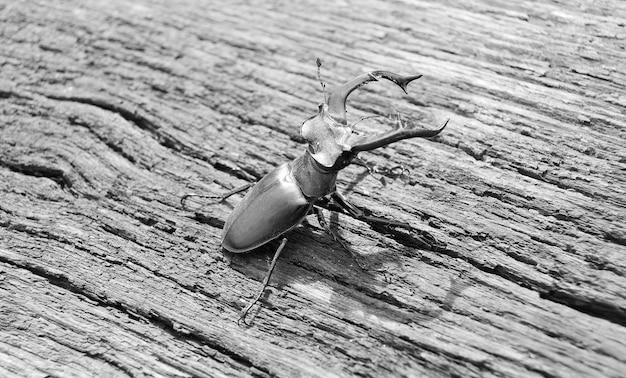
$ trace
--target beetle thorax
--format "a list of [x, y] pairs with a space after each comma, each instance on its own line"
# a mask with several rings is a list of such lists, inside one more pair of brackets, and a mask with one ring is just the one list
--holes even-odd
[[356, 137], [352, 129], [349, 125], [335, 121], [327, 112], [328, 108], [327, 104], [322, 104], [318, 115], [306, 120], [301, 127], [301, 135], [309, 142], [309, 154], [321, 165], [329, 168], [337, 166], [337, 162], [340, 158], [345, 157], [345, 153], [350, 151]]

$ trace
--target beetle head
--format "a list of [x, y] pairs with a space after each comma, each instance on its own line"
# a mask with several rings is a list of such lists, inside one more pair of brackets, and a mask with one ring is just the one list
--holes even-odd
[[340, 156], [351, 151], [356, 136], [350, 126], [346, 123], [337, 122], [335, 118], [330, 115], [328, 109], [328, 104], [324, 103], [319, 106], [319, 114], [310, 118], [304, 122], [301, 128], [301, 135], [308, 141], [309, 145], [308, 150], [311, 156], [321, 165], [330, 169], [335, 166]]
[[[378, 134], [373, 136], [362, 136], [355, 133], [347, 121], [345, 104], [348, 96], [356, 89], [372, 81], [377, 81], [381, 78], [389, 80], [401, 87], [405, 93], [408, 84], [412, 81], [418, 79], [422, 75], [408, 76], [402, 76], [386, 71], [372, 71], [358, 76], [331, 91], [323, 104], [319, 105], [319, 114], [305, 121], [301, 128], [301, 134], [309, 143], [308, 151], [311, 155], [320, 165], [333, 170], [341, 169], [350, 164], [358, 152], [372, 150], [403, 139], [418, 137], [430, 137], [436, 135], [443, 130], [447, 123], [437, 130], [418, 130], [399, 126], [390, 132]], [[318, 60], [318, 69], [320, 64]]]

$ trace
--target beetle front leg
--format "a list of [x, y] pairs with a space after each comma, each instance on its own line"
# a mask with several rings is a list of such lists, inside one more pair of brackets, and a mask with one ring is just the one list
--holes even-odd
[[[402, 165], [397, 165], [390, 168], [388, 167], [384, 167], [380, 168], [376, 165], [372, 165], [368, 162], [357, 156], [353, 161], [352, 164], [361, 166], [365, 167], [370, 175], [376, 180], [380, 182], [384, 185], [386, 184], [384, 176], [394, 179], [410, 174], [410, 170]], [[379, 176], [378, 178], [376, 175], [377, 173]]]
[[217, 203], [221, 202], [233, 195], [241, 192], [248, 189], [256, 183], [252, 182], [243, 185], [239, 187], [233, 189], [221, 195], [206, 195], [190, 193], [183, 196], [180, 201], [183, 208], [186, 208], [185, 201], [190, 197], [200, 197], [205, 198], [218, 199]]

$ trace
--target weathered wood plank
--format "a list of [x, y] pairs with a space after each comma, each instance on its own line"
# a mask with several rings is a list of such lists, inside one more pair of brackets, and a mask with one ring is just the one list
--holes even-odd
[[[176, 3], [55, 1], [0, 4], [0, 375], [7, 376], [395, 376], [621, 376], [626, 369], [626, 115], [626, 5], [617, 1], [569, 3], [554, 2], [398, 2], [273, 4], [252, 1], [226, 5], [189, 0]], [[323, 58], [322, 77], [330, 87], [364, 71], [377, 68], [424, 75], [404, 96], [390, 84], [371, 84], [350, 96], [350, 120], [398, 111], [427, 128], [451, 117], [450, 127], [437, 139], [401, 142], [362, 157], [379, 166], [405, 165], [411, 174], [381, 183], [354, 166], [341, 173], [339, 185], [356, 204], [431, 232], [448, 245], [444, 252], [425, 251], [350, 218], [326, 213], [341, 236], [359, 252], [366, 271], [312, 220], [294, 231], [251, 328], [238, 327], [236, 316], [258, 289], [275, 245], [244, 255], [224, 254], [219, 247], [221, 228], [237, 198], [215, 206], [193, 201], [198, 213], [180, 208], [179, 199], [187, 192], [220, 193], [258, 177], [304, 151], [298, 125], [315, 113], [322, 96], [314, 66], [316, 56]], [[385, 120], [371, 119], [357, 126], [368, 132], [384, 126]]]

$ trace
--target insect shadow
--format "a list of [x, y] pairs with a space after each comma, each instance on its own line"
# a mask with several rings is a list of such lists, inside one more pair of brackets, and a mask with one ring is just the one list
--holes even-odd
[[[387, 289], [389, 285], [397, 286], [397, 270], [403, 271], [400, 254], [420, 252], [408, 247], [401, 248], [398, 254], [391, 254], [384, 251], [367, 255], [366, 262], [369, 270], [363, 270], [355, 263], [350, 255], [343, 252], [341, 246], [329, 247], [333, 240], [320, 240], [324, 232], [308, 227], [301, 227], [292, 231], [291, 239], [294, 243], [308, 246], [323, 243], [320, 248], [294, 248], [285, 252], [280, 261], [273, 276], [270, 290], [265, 290], [259, 301], [259, 305], [249, 312], [251, 322], [262, 309], [274, 310], [281, 302], [275, 295], [281, 296], [291, 287], [314, 287], [325, 286], [328, 295], [325, 301], [329, 307], [345, 311], [347, 317], [351, 313], [358, 313], [360, 317], [367, 319], [376, 318], [384, 318], [394, 322], [407, 324], [414, 323], [421, 324], [435, 320], [447, 312], [453, 310], [455, 302], [470, 284], [464, 272], [450, 277], [449, 286], [444, 297], [428, 297], [430, 303], [418, 306], [398, 300], [392, 290]], [[232, 268], [247, 276], [257, 275], [262, 278], [267, 268], [267, 261], [271, 259], [277, 242], [273, 242], [261, 247], [257, 253], [244, 255], [226, 252], [230, 258]], [[287, 311], [297, 311], [295, 308]]]
[[[313, 285], [318, 281], [325, 281], [354, 289], [358, 294], [356, 298], [362, 298], [362, 302], [353, 303], [355, 309], [374, 316], [392, 316], [394, 321], [419, 322], [438, 317], [446, 309], [451, 307], [458, 291], [452, 287], [441, 308], [401, 309], [406, 306], [399, 304], [385, 291], [395, 273], [387, 271], [403, 270], [402, 256], [418, 254], [420, 250], [436, 250], [446, 245], [437, 241], [425, 231], [420, 231], [415, 235], [407, 230], [384, 226], [377, 222], [371, 223], [366, 222], [361, 227], [370, 228], [396, 241], [395, 253], [390, 253], [388, 248], [371, 248], [378, 251], [365, 253], [335, 239], [341, 236], [338, 229], [341, 225], [340, 213], [331, 211], [329, 226], [334, 231], [332, 235], [327, 233], [323, 226], [317, 227], [313, 222], [305, 221], [302, 226], [290, 232], [291, 248], [287, 249], [278, 264], [270, 286], [281, 292], [287, 287], [297, 284], [306, 286]], [[224, 251], [231, 263], [232, 268], [247, 276], [263, 275], [279, 243], [275, 240], [259, 248], [252, 254], [241, 254]], [[258, 299], [260, 305], [248, 315], [252, 321], [262, 307], [272, 309], [271, 291], [266, 289]], [[339, 308], [345, 305], [345, 297], [332, 294], [328, 303]], [[368, 304], [373, 298], [396, 306], [387, 306], [384, 312], [374, 304]], [[358, 175], [349, 189], [367, 177], [367, 173]]]

